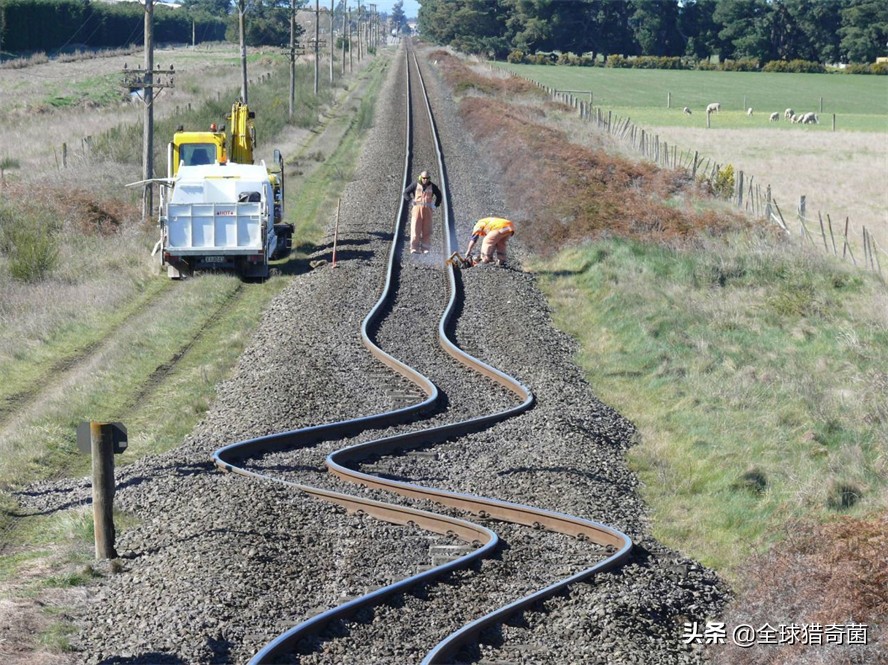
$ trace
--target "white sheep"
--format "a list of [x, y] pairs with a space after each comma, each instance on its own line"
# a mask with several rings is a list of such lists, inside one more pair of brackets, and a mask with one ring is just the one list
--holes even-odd
[[691, 109], [688, 107], [686, 105], [683, 109], [683, 113], [689, 115], [693, 114], [692, 113]]
[[803, 124], [818, 124], [818, 120], [816, 114], [813, 112], [807, 112], [801, 116], [800, 122]]
[[753, 108], [751, 107], [749, 107], [746, 112], [746, 113], [748, 116], [752, 116], [753, 114]]
[[769, 121], [773, 122], [775, 121], [779, 121], [780, 116], [779, 112], [773, 112], [770, 116], [770, 117]]
[[793, 109], [791, 108], [787, 108], [784, 112], [784, 118], [787, 120], [791, 120], [791, 119], [795, 114]]
[[707, 114], [715, 112], [718, 113], [720, 110], [720, 103], [716, 102], [717, 103], [711, 103], [707, 106], [706, 111]]
[[799, 123], [801, 119], [802, 116], [801, 116], [797, 114], [792, 114], [790, 118], [789, 117], [790, 122], [794, 123]]

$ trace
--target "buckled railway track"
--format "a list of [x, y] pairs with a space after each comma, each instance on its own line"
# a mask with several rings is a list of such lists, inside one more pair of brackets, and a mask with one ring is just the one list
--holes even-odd
[[[360, 325], [364, 347], [380, 362], [415, 386], [426, 397], [409, 405], [373, 415], [264, 436], [227, 445], [213, 453], [214, 464], [225, 471], [283, 482], [316, 498], [386, 522], [409, 525], [462, 540], [472, 547], [466, 554], [322, 612], [280, 635], [257, 653], [251, 663], [269, 663], [294, 654], [300, 642], [334, 622], [347, 619], [362, 609], [378, 605], [410, 589], [472, 566], [498, 549], [501, 538], [486, 523], [503, 522], [564, 535], [605, 548], [605, 554], [593, 565], [574, 572], [465, 624], [427, 651], [423, 663], [451, 662], [463, 647], [478, 639], [479, 633], [575, 583], [621, 564], [630, 555], [632, 540], [617, 529], [582, 518], [517, 503], [439, 489], [369, 472], [368, 466], [386, 458], [478, 432], [533, 408], [534, 394], [518, 380], [460, 349], [453, 341], [450, 333], [460, 300], [456, 268], [449, 266], [442, 268], [446, 304], [435, 327], [438, 345], [452, 359], [450, 372], [470, 370], [510, 397], [504, 407], [455, 420], [447, 417], [454, 395], [445, 395], [429, 377], [382, 349], [377, 339], [387, 317], [398, 311], [400, 289], [419, 276], [404, 270], [409, 262], [403, 255], [404, 229], [409, 213], [403, 200], [396, 217], [381, 296]], [[441, 245], [434, 253], [434, 274], [441, 275], [443, 260], [455, 249], [455, 227], [447, 187], [446, 166], [418, 62], [408, 47], [401, 65], [408, 86], [402, 190], [427, 163], [435, 161], [443, 195], [443, 231], [437, 233]], [[286, 455], [289, 451], [309, 449], [320, 442], [337, 442], [394, 426], [397, 433], [341, 447], [326, 455], [325, 465], [334, 482], [308, 484], [296, 474], [280, 473], [280, 456], [273, 476], [258, 460], [270, 455]], [[445, 514], [409, 506], [406, 499], [454, 509]], [[378, 500], [379, 491], [400, 495], [399, 503]], [[347, 482], [366, 488], [353, 493], [341, 491]], [[408, 423], [422, 419], [432, 425], [418, 430]], [[476, 521], [454, 516], [454, 511], [476, 515]], [[441, 288], [430, 286], [430, 294]]]

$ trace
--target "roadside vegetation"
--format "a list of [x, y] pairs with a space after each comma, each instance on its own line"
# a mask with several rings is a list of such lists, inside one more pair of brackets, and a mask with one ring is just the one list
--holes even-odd
[[[0, 621], [19, 640], [33, 640], [30, 646], [17, 643], [14, 653], [63, 652], [73, 626], [72, 599], [78, 588], [102, 573], [93, 560], [92, 514], [88, 505], [50, 515], [20, 516], [13, 493], [38, 480], [89, 475], [89, 459], [75, 448], [75, 427], [82, 420], [119, 421], [128, 427], [129, 447], [115, 461], [119, 467], [179, 445], [209, 408], [217, 386], [235, 366], [270, 300], [288, 284], [287, 276], [308, 270], [306, 257], [322, 241], [331, 204], [331, 184], [351, 177], [362, 135], [372, 122], [372, 110], [387, 67], [385, 57], [359, 67], [353, 79], [323, 86], [317, 99], [313, 93], [313, 67], [297, 67], [297, 113], [288, 124], [288, 72], [282, 62], [263, 64], [270, 70], [250, 86], [250, 107], [256, 111], [260, 158], [270, 158], [273, 147], [282, 149], [287, 167], [286, 214], [296, 225], [293, 256], [275, 265], [279, 274], [262, 283], [245, 283], [230, 274], [207, 274], [181, 281], [169, 281], [150, 252], [157, 239], [156, 222], [140, 220], [140, 191], [122, 186], [140, 179], [141, 124], [124, 124], [94, 133], [88, 163], [63, 171], [21, 173], [14, 153], [0, 162], [3, 171], [17, 173], [0, 188], [0, 598]], [[228, 92], [218, 92], [219, 80], [213, 76], [206, 103], [187, 105], [177, 117], [158, 118], [155, 129], [157, 171], [166, 171], [165, 144], [177, 125], [204, 127], [212, 122], [223, 123], [238, 92], [239, 68], [230, 67]], [[335, 114], [339, 141], [320, 144], [319, 115], [359, 79], [366, 80], [358, 114]], [[294, 162], [306, 141], [312, 142], [312, 168], [299, 168]], [[117, 514], [114, 521], [119, 532], [132, 522], [133, 516]], [[224, 62], [237, 62], [230, 54], [221, 53]], [[13, 655], [0, 645], [4, 659]]]
[[[869, 622], [871, 643], [888, 615], [888, 561], [877, 555], [861, 560], [870, 543], [882, 543], [888, 533], [888, 373], [888, 289], [878, 276], [811, 252], [770, 228], [743, 218], [708, 195], [713, 184], [621, 156], [606, 137], [564, 131], [566, 108], [545, 102], [524, 81], [482, 71], [440, 50], [433, 55], [456, 90], [462, 90], [461, 113], [476, 138], [501, 166], [509, 200], [523, 205], [505, 212], [516, 219], [522, 242], [532, 253], [525, 261], [549, 296], [557, 325], [578, 339], [578, 359], [597, 395], [635, 423], [641, 436], [629, 454], [651, 512], [653, 533], [663, 542], [720, 571], [739, 593], [730, 615], [738, 622]], [[737, 654], [722, 654], [726, 662], [772, 662]], [[800, 653], [789, 648], [789, 663]]]

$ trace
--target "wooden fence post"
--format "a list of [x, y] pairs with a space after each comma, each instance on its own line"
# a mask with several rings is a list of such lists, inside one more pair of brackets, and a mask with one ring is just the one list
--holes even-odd
[[828, 254], [829, 247], [827, 242], [826, 233], [823, 221], [822, 215], [818, 210], [818, 214], [821, 232], [825, 250]]
[[827, 213], [827, 223], [830, 235], [830, 237], [833, 249], [834, 256], [838, 255], [837, 254], [837, 249], [833, 232], [830, 215]]

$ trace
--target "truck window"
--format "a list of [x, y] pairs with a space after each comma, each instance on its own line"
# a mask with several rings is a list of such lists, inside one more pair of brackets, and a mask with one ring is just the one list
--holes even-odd
[[215, 147], [211, 144], [185, 144], [180, 147], [180, 160], [186, 165], [196, 165], [211, 164], [215, 162]]

